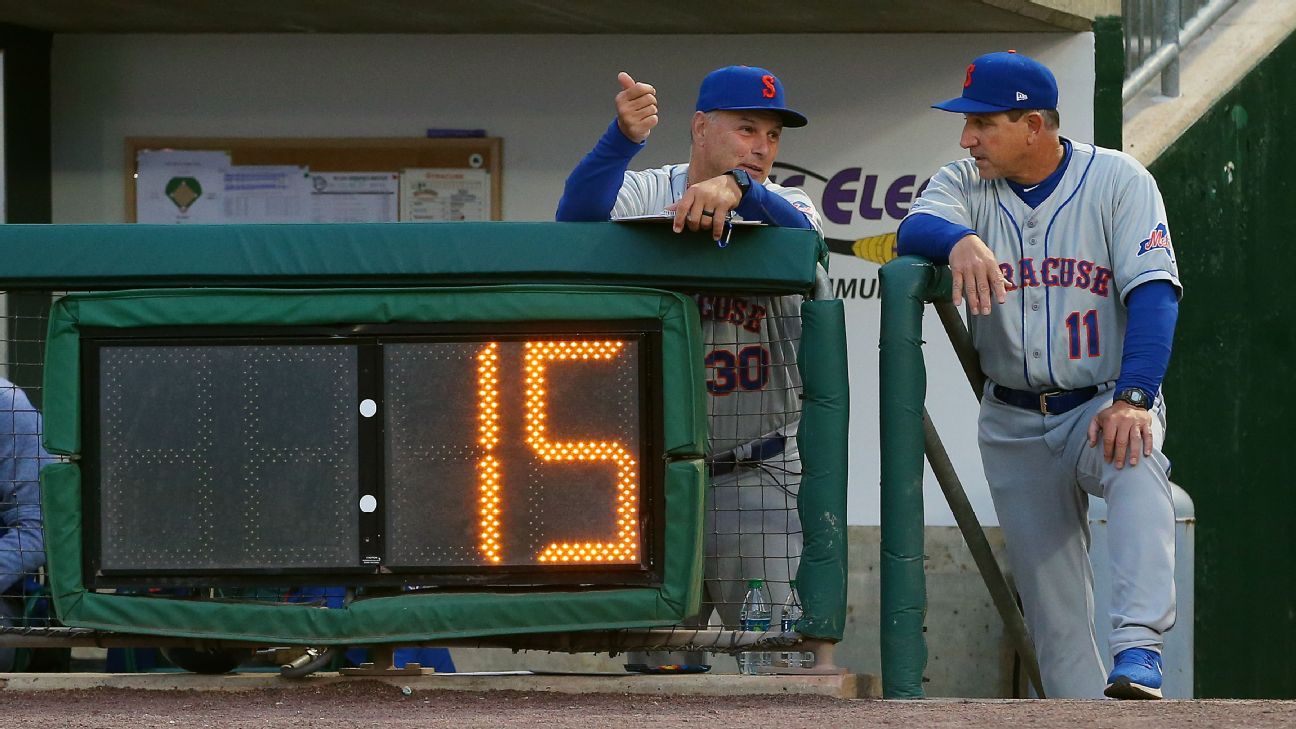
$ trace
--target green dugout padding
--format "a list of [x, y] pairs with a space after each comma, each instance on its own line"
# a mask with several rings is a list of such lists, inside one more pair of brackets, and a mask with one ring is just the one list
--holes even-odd
[[80, 453], [79, 328], [88, 326], [116, 328], [209, 324], [296, 325], [343, 323], [518, 321], [651, 318], [661, 320], [665, 447], [676, 460], [668, 464], [665, 482], [665, 553], [662, 586], [565, 592], [413, 594], [357, 601], [343, 611], [280, 605], [171, 600], [87, 592], [82, 580], [82, 510], [80, 468], [73, 463], [48, 466], [42, 473], [50, 579], [59, 616], [66, 625], [132, 632], [243, 640], [327, 643], [412, 641], [499, 634], [660, 626], [674, 624], [697, 611], [700, 603], [702, 519], [705, 480], [702, 464], [705, 430], [699, 315], [693, 302], [680, 294], [645, 289], [535, 286], [419, 290], [324, 290], [310, 291], [220, 290], [135, 291], [72, 295], [58, 301], [51, 314], [45, 376], [47, 445], [55, 452], [71, 455]]
[[841, 300], [807, 301], [802, 308], [803, 333], [798, 357], [803, 381], [803, 413], [797, 437], [802, 463], [802, 477], [797, 509], [803, 530], [804, 543], [797, 579], [805, 613], [797, 629], [804, 636], [840, 641], [845, 628], [847, 572], [847, 529], [845, 520], [847, 493], [849, 404], [848, 361], [845, 345], [844, 306]]
[[719, 249], [704, 232], [673, 234], [665, 221], [630, 223], [444, 223], [284, 225], [0, 225], [0, 249], [6, 263], [0, 281], [6, 289], [35, 287], [57, 289], [193, 286], [405, 286], [497, 284], [524, 282], [577, 284], [606, 283], [680, 290], [761, 293], [802, 293], [814, 287], [816, 262], [827, 259], [826, 245], [814, 231], [746, 225], [736, 231], [729, 246]]
[[[695, 612], [700, 603], [706, 428], [698, 312], [688, 293], [806, 294], [816, 287], [816, 264], [827, 264], [827, 247], [814, 231], [764, 227], [740, 228], [727, 248], [719, 248], [704, 234], [673, 234], [666, 223], [459, 223], [380, 225], [143, 226], [139, 225], [0, 226], [0, 249], [6, 257], [0, 288], [48, 290], [159, 289], [70, 296], [58, 301], [51, 315], [45, 374], [46, 441], [53, 451], [75, 457], [80, 451], [79, 326], [130, 327], [180, 324], [322, 325], [364, 322], [659, 318], [663, 326], [664, 445], [667, 452], [665, 584], [659, 589], [625, 588], [515, 593], [417, 593], [359, 600], [341, 611], [275, 603], [190, 601], [88, 592], [81, 583], [81, 483], [76, 463], [51, 465], [43, 473], [51, 581], [60, 615], [68, 625], [129, 632], [273, 642], [329, 644], [414, 641], [518, 633], [670, 626]], [[805, 471], [799, 506], [806, 541], [798, 577], [807, 611], [800, 630], [809, 637], [839, 640], [845, 624], [845, 513], [847, 397], [845, 338], [839, 301], [807, 302], [800, 356], [806, 407], [797, 439]]]
[[923, 698], [923, 674], [927, 661], [927, 649], [923, 632], [926, 610], [924, 563], [924, 519], [923, 496], [924, 445], [923, 412], [926, 388], [926, 373], [922, 350], [922, 319], [925, 303], [951, 295], [948, 268], [938, 267], [921, 258], [906, 255], [881, 267], [882, 313], [880, 343], [881, 558], [880, 563], [881, 593], [880, 647], [884, 698]]

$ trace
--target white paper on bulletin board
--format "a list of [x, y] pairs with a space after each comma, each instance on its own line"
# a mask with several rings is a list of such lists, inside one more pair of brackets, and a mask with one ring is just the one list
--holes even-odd
[[140, 223], [169, 224], [202, 223], [221, 223], [226, 221], [222, 200], [224, 188], [224, 172], [230, 165], [230, 155], [222, 151], [163, 150], [141, 150], [137, 156], [136, 193], [136, 221]]
[[401, 177], [400, 221], [485, 221], [490, 219], [491, 204], [489, 175], [485, 169], [412, 168], [403, 170]]
[[311, 176], [311, 223], [397, 222], [398, 216], [399, 174], [391, 172], [313, 172]]
[[240, 165], [227, 168], [224, 175], [223, 207], [227, 223], [303, 223], [310, 221], [310, 176], [308, 167], [292, 165]]

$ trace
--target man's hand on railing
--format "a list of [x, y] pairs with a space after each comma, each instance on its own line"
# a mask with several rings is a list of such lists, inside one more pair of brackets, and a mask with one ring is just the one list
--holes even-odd
[[964, 294], [967, 298], [970, 314], [990, 314], [992, 296], [999, 305], [1006, 302], [1005, 281], [994, 254], [976, 234], [968, 234], [958, 241], [950, 252], [949, 263], [952, 273], [952, 301], [955, 306], [961, 306]]

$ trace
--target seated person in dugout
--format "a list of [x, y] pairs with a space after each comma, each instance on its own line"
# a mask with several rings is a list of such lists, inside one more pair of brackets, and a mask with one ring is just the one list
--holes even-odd
[[[0, 378], [0, 594], [0, 625], [10, 626], [24, 615], [26, 599], [37, 586], [35, 578], [45, 562], [44, 540], [40, 501], [39, 471], [42, 466], [55, 461], [41, 446], [42, 419], [23, 391], [5, 378]], [[13, 670], [14, 652], [13, 648], [0, 648], [0, 671]]]

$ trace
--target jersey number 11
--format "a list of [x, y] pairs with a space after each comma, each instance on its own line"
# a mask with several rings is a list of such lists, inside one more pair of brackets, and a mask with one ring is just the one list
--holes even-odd
[[1069, 356], [1072, 360], [1081, 358], [1081, 325], [1083, 325], [1087, 342], [1087, 357], [1096, 357], [1100, 355], [1100, 344], [1096, 310], [1089, 310], [1082, 315], [1077, 311], [1070, 314], [1065, 321], [1069, 339]]

